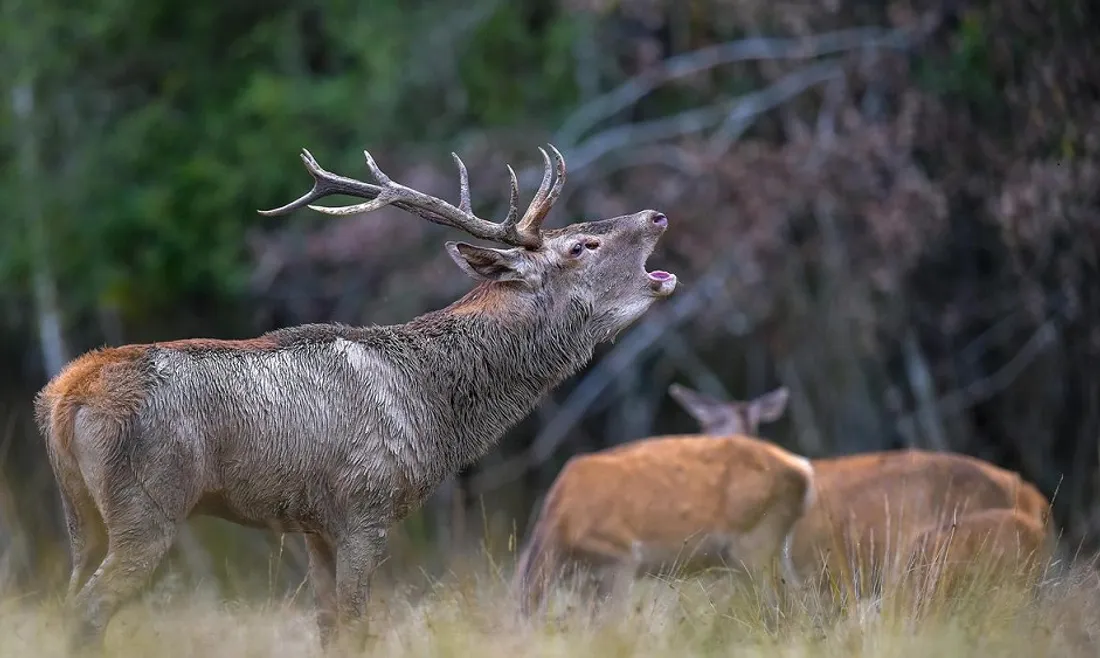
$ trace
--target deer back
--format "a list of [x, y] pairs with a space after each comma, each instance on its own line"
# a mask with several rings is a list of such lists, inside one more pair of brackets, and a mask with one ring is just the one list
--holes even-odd
[[787, 528], [801, 512], [812, 483], [812, 471], [806, 461], [774, 445], [746, 436], [716, 437], [676, 436], [653, 438], [618, 447], [611, 451], [572, 458], [553, 485], [553, 507], [544, 510], [543, 522], [552, 530], [557, 544], [571, 553], [619, 561], [639, 558], [638, 549], [660, 561], [669, 552], [679, 553], [690, 543], [732, 543], [765, 523], [777, 526], [775, 544], [781, 543]]
[[1022, 508], [1024, 514], [1033, 518], [1043, 496], [1016, 474], [983, 461], [963, 455], [915, 450], [899, 450], [814, 460], [817, 488], [816, 504], [795, 525], [792, 535], [791, 559], [800, 574], [820, 573], [823, 561], [827, 572], [850, 583], [854, 582], [854, 571], [880, 572], [896, 565], [917, 533], [930, 525], [938, 525], [974, 510]]
[[928, 595], [956, 594], [968, 578], [973, 583], [983, 581], [1030, 583], [1036, 577], [1052, 555], [1053, 547], [1052, 538], [1044, 524], [1032, 514], [1019, 509], [985, 509], [967, 513], [947, 523], [930, 525], [918, 532], [908, 547], [906, 585]]

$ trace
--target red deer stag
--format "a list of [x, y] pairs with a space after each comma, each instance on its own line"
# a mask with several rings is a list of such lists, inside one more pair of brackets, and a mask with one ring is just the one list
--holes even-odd
[[[541, 148], [546, 173], [525, 214], [518, 213], [518, 185], [512, 169], [509, 211], [500, 224], [480, 218], [472, 212], [466, 167], [453, 153], [461, 181], [459, 206], [395, 183], [363, 152], [376, 185], [329, 173], [304, 149], [301, 157], [314, 180], [312, 189], [294, 202], [260, 214], [282, 215], [305, 206], [334, 216], [369, 212], [389, 205], [510, 248], [500, 249], [449, 241], [445, 247], [456, 265], [479, 284], [457, 302], [399, 325], [354, 327], [337, 324], [313, 324], [280, 329], [249, 340], [195, 339], [98, 349], [76, 358], [36, 396], [36, 415], [59, 487], [71, 542], [73, 567], [67, 597], [80, 618], [72, 638], [101, 648], [104, 629], [119, 606], [134, 596], [169, 549], [182, 522], [201, 513], [256, 527], [274, 526], [305, 534], [322, 643], [328, 644], [335, 630], [362, 637], [371, 574], [384, 555], [388, 530], [419, 506], [446, 476], [481, 457], [550, 390], [590, 361], [596, 345], [613, 337], [677, 287], [676, 276], [644, 265], [669, 224], [666, 215], [650, 210], [543, 231], [542, 222], [558, 198], [567, 175], [564, 159], [552, 145], [556, 168]], [[358, 205], [325, 208], [310, 203], [336, 193], [368, 200]]]

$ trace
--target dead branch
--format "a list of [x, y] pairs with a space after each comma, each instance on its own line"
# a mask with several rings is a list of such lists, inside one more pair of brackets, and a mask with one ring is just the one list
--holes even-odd
[[670, 328], [665, 335], [664, 344], [668, 353], [677, 359], [677, 365], [679, 369], [687, 374], [693, 388], [701, 392], [719, 399], [728, 399], [732, 397], [725, 388], [716, 373], [707, 365], [694, 348], [683, 336], [679, 331]]
[[669, 58], [652, 68], [585, 104], [569, 117], [554, 137], [554, 143], [568, 147], [577, 143], [582, 136], [601, 121], [629, 107], [661, 85], [671, 81], [723, 65], [743, 61], [763, 59], [805, 59], [862, 48], [881, 47], [903, 49], [911, 44], [914, 34], [903, 30], [889, 30], [879, 27], [864, 27], [837, 31], [801, 38], [774, 38], [758, 37], [727, 42]]
[[732, 145], [752, 124], [763, 113], [776, 107], [816, 85], [843, 77], [843, 70], [839, 61], [833, 60], [825, 63], [818, 64], [787, 75], [781, 78], [766, 89], [743, 96], [741, 101], [734, 107], [725, 120], [712, 137], [707, 150], [709, 157], [716, 159], [728, 151]]
[[567, 156], [571, 169], [579, 172], [613, 151], [629, 145], [634, 147], [703, 131], [723, 122], [728, 126], [725, 137], [719, 136], [727, 148], [755, 119], [783, 102], [816, 85], [834, 78], [840, 73], [841, 65], [836, 59], [812, 65], [785, 76], [764, 89], [708, 106], [685, 111], [675, 115], [638, 123], [615, 126], [594, 135], [575, 147]]
[[939, 412], [939, 404], [936, 399], [935, 387], [930, 367], [914, 332], [908, 331], [902, 343], [902, 352], [905, 369], [912, 393], [917, 402], [917, 409], [915, 416], [923, 435], [934, 450], [943, 451], [949, 449], [942, 416]]
[[[987, 377], [980, 379], [940, 397], [935, 407], [942, 419], [964, 411], [989, 399], [1012, 384], [1032, 361], [1055, 341], [1058, 335], [1057, 327], [1054, 320], [1046, 320], [1021, 348], [1019, 352], [999, 369]], [[913, 412], [896, 421], [899, 431], [911, 432], [919, 412]]]

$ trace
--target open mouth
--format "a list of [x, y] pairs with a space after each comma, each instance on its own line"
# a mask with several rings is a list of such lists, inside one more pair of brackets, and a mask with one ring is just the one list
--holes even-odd
[[[645, 263], [656, 247], [656, 239], [650, 245], [643, 259], [642, 268], [646, 275], [648, 287], [655, 296], [660, 297], [666, 297], [674, 292], [677, 285], [677, 279], [676, 275], [664, 270], [659, 269], [650, 271], [645, 268]], [[667, 219], [663, 214], [659, 214], [657, 218], [661, 220], [660, 226], [663, 228], [667, 227]]]
[[646, 271], [649, 287], [653, 292], [662, 297], [670, 295], [675, 290], [677, 283], [677, 276], [664, 270], [654, 270], [652, 271]]

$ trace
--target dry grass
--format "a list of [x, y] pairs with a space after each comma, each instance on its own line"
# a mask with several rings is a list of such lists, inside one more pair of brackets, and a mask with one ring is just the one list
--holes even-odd
[[[900, 605], [859, 605], [854, 612], [828, 618], [812, 611], [811, 597], [799, 593], [784, 599], [779, 616], [763, 614], [769, 609], [758, 595], [723, 577], [641, 581], [626, 598], [592, 616], [567, 591], [556, 598], [552, 621], [524, 624], [517, 620], [507, 586], [496, 569], [463, 566], [423, 592], [383, 585], [377, 588], [370, 612], [374, 636], [369, 656], [478, 656], [484, 658], [527, 656], [869, 656], [880, 657], [907, 656], [1100, 656], [1100, 582], [1095, 571], [1078, 566], [1062, 575], [1048, 577], [1033, 594], [996, 582], [968, 589], [917, 620]], [[168, 576], [114, 618], [107, 635], [108, 655], [155, 657], [321, 656], [307, 590], [297, 596], [266, 600], [226, 600], [210, 591], [181, 585], [179, 580]], [[0, 656], [65, 656], [57, 602], [8, 596], [0, 605]]]

